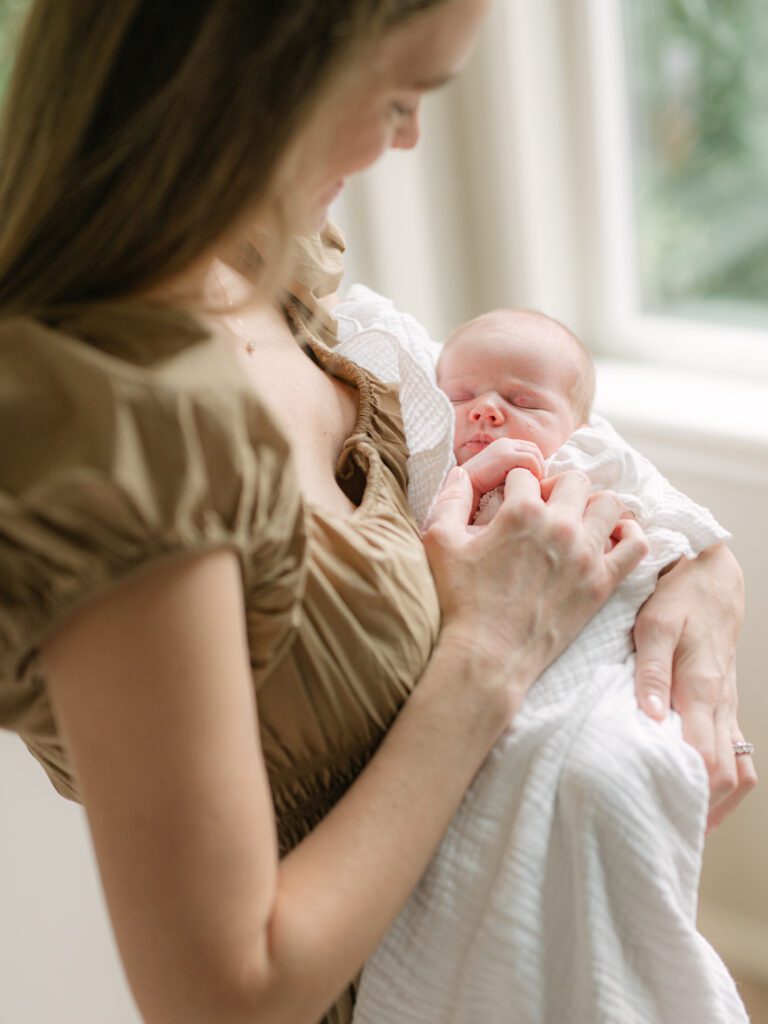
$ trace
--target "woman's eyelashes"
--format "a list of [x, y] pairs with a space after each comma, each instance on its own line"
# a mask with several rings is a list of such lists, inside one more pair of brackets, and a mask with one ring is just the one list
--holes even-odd
[[390, 104], [390, 112], [399, 119], [405, 120], [415, 116], [417, 109], [417, 105], [410, 105], [395, 101]]

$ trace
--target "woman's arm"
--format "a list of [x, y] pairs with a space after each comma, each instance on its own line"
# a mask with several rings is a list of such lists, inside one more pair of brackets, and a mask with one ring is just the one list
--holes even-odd
[[[44, 647], [44, 665], [50, 693], [86, 808], [106, 898], [129, 981], [147, 1023], [225, 1024], [316, 1021], [373, 950], [422, 874], [463, 794], [494, 741], [519, 706], [529, 685], [581, 627], [646, 550], [635, 524], [618, 523], [619, 504], [613, 496], [588, 502], [588, 482], [575, 474], [565, 475], [545, 503], [533, 474], [514, 469], [507, 478], [507, 499], [494, 524], [473, 533], [467, 527], [473, 496], [468, 474], [458, 470], [445, 489], [426, 539], [445, 613], [441, 637], [426, 671], [371, 762], [335, 809], [282, 863], [278, 863], [275, 823], [259, 736], [245, 631], [240, 571], [235, 555], [224, 549], [150, 570], [71, 618]], [[619, 541], [610, 553], [603, 552], [609, 534]]]
[[682, 559], [661, 577], [655, 592], [641, 609], [633, 633], [637, 650], [637, 693], [639, 703], [652, 718], [663, 719], [671, 706], [681, 714], [685, 738], [702, 754], [710, 776], [711, 799], [708, 827], [713, 829], [756, 786], [757, 778], [751, 756], [734, 756], [732, 743], [744, 739], [737, 721], [736, 644], [744, 616], [743, 577], [738, 563], [726, 546], [720, 543], [704, 551], [697, 559]]
[[[483, 757], [504, 723], [500, 687], [488, 686], [488, 701], [467, 700], [459, 682], [477, 671], [461, 648], [444, 636], [419, 689], [362, 780], [328, 819], [278, 867], [275, 825], [258, 734], [258, 721], [245, 642], [238, 564], [232, 552], [222, 551], [145, 576], [80, 616], [48, 647], [47, 662], [56, 711], [74, 762], [121, 956], [143, 1017], [149, 1023], [185, 1020], [185, 1024], [317, 1020], [370, 952], [417, 880]], [[442, 700], [428, 699], [439, 680]]]

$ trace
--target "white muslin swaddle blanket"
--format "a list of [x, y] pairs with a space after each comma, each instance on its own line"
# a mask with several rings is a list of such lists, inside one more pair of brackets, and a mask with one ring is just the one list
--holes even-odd
[[[547, 462], [548, 475], [575, 467], [587, 473], [595, 487], [617, 490], [647, 532], [652, 551], [554, 664], [536, 681], [511, 729], [496, 744], [463, 800], [432, 863], [362, 974], [353, 1024], [736, 1024], [748, 1018], [726, 967], [694, 926], [708, 798], [708, 779], [699, 754], [683, 741], [678, 717], [672, 713], [662, 725], [649, 720], [635, 705], [632, 630], [638, 609], [654, 589], [660, 570], [678, 557], [690, 557], [728, 536], [705, 510], [679, 493], [603, 420], [595, 416]], [[336, 311], [342, 353], [399, 387], [410, 457], [409, 497], [417, 519], [422, 523], [452, 460], [453, 412], [434, 382], [435, 347], [417, 323], [370, 290], [356, 285]]]

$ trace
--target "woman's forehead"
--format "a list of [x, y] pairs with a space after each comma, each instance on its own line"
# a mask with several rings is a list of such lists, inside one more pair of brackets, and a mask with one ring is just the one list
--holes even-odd
[[459, 74], [465, 65], [480, 27], [490, 7], [489, 0], [445, 0], [391, 29], [377, 42], [374, 59], [368, 66], [395, 87], [422, 92], [438, 88]]

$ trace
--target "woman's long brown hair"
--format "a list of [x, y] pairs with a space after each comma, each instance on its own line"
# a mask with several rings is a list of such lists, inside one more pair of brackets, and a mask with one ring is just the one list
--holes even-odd
[[0, 315], [45, 315], [52, 310], [139, 293], [185, 270], [254, 212], [287, 201], [280, 172], [291, 147], [332, 77], [373, 33], [446, 0], [183, 0], [34, 0], [22, 33], [0, 128]]

